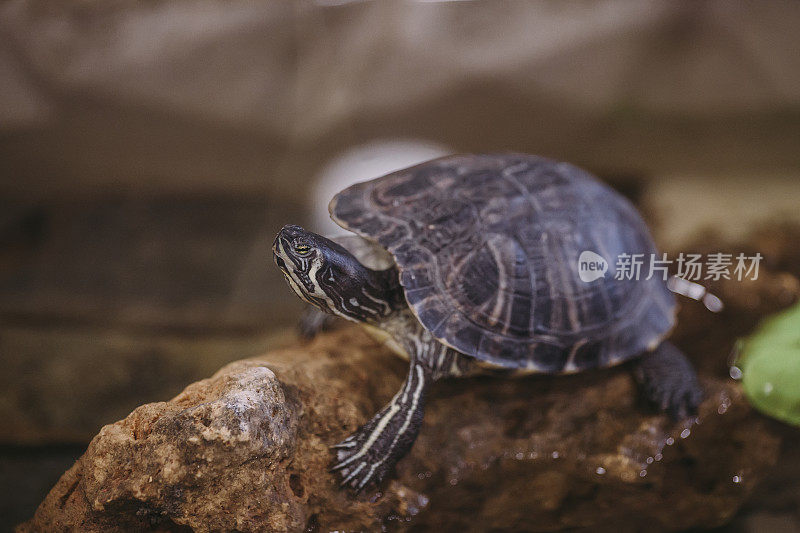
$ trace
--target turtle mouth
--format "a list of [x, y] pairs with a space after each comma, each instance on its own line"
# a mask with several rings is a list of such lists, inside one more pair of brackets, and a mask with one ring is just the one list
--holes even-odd
[[276, 264], [284, 273], [288, 273], [288, 269], [286, 263], [282, 257], [285, 253], [286, 246], [286, 242], [281, 237], [280, 232], [275, 239], [272, 246], [273, 258]]
[[281, 257], [276, 254], [274, 254], [274, 258], [275, 262], [280, 269], [285, 272], [287, 271], [287, 268], [285, 263]]

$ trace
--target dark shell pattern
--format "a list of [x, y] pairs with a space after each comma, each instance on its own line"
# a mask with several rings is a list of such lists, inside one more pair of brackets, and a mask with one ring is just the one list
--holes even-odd
[[[349, 187], [335, 196], [330, 205], [332, 218], [343, 227], [382, 245], [394, 256], [409, 305], [420, 322], [441, 342], [491, 365], [549, 373], [573, 372], [617, 364], [655, 347], [674, 325], [675, 302], [660, 273], [647, 280], [651, 255], [657, 252], [646, 226], [635, 208], [623, 197], [578, 167], [530, 155], [499, 154], [448, 156]], [[608, 270], [603, 277], [590, 282], [580, 280], [578, 261], [582, 251], [592, 251], [607, 260]], [[639, 279], [614, 279], [615, 266], [621, 254], [644, 254]]]

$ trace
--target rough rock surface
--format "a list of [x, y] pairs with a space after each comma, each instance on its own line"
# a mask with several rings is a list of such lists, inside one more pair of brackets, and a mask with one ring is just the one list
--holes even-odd
[[20, 526], [19, 531], [115, 531], [126, 530], [287, 531], [374, 530], [407, 528], [482, 531], [487, 529], [545, 531], [584, 526], [595, 530], [676, 529], [719, 525], [730, 518], [776, 459], [781, 440], [769, 423], [750, 410], [737, 384], [704, 378], [707, 395], [697, 423], [676, 424], [639, 406], [632, 377], [623, 368], [573, 376], [514, 379], [480, 378], [442, 382], [434, 386], [421, 436], [409, 456], [400, 462], [395, 479], [357, 497], [340, 489], [327, 469], [331, 459], [328, 445], [340, 441], [391, 397], [405, 375], [404, 363], [353, 327], [321, 336], [311, 344], [295, 346], [228, 365], [211, 378], [193, 384], [171, 401], [142, 405], [120, 422], [103, 427], [81, 459], [63, 475], [30, 521]]

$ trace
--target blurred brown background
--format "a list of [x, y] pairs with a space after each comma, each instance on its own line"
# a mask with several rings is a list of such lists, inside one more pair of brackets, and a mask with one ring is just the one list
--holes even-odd
[[451, 2], [291, 2], [6, 0], [0, 3], [0, 367], [0, 529], [29, 517], [40, 499], [101, 426], [122, 417], [140, 403], [167, 399], [192, 381], [209, 375], [225, 362], [255, 354], [287, 339], [301, 307], [271, 264], [270, 245], [277, 228], [290, 221], [321, 228], [325, 199], [346, 179], [363, 179], [445, 152], [515, 150], [567, 160], [594, 171], [641, 203], [662, 246], [675, 250], [702, 229], [733, 239], [768, 220], [800, 220], [800, 5], [796, 2], [653, 1]]

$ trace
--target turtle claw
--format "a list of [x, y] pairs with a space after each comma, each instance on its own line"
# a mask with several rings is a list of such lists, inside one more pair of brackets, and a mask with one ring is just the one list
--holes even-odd
[[381, 460], [381, 439], [365, 450], [359, 444], [363, 444], [366, 438], [359, 439], [359, 433], [356, 434], [331, 447], [337, 450], [336, 457], [338, 462], [330, 468], [330, 472], [336, 472], [341, 477], [340, 486], [347, 486], [353, 489], [357, 495], [370, 484], [379, 484], [397, 460], [393, 457], [385, 457]]
[[343, 469], [350, 465], [349, 464], [349, 463], [345, 461], [342, 461], [330, 467], [329, 471], [331, 472], [335, 472]]
[[679, 391], [673, 395], [665, 411], [671, 416], [673, 420], [681, 420], [698, 414], [698, 407], [702, 401], [702, 390], [698, 387], [694, 387], [690, 385], [684, 389]]
[[331, 467], [331, 471], [338, 472], [341, 477], [340, 486], [343, 487], [347, 486], [351, 488], [358, 494], [373, 481], [376, 484], [380, 483], [385, 473], [386, 468], [378, 468], [380, 465], [373, 464], [371, 467], [368, 460], [364, 460], [353, 462], [345, 460]]
[[345, 440], [345, 441], [329, 446], [330, 449], [349, 449], [356, 446], [357, 443], [355, 441], [351, 441]]
[[342, 474], [343, 476], [339, 486], [343, 487], [348, 486], [353, 489], [358, 493], [366, 487], [374, 476], [367, 467], [366, 461], [362, 461], [355, 466], [346, 470]]

